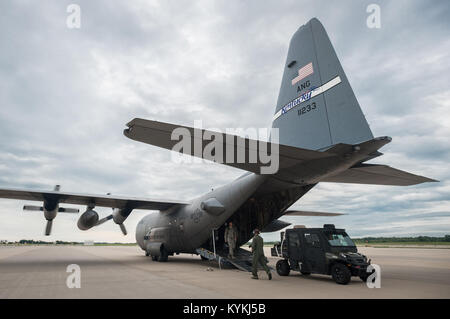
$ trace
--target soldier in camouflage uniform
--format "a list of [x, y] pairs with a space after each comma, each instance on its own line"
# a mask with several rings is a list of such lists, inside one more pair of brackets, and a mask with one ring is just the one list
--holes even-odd
[[251, 246], [253, 255], [252, 262], [252, 279], [259, 279], [257, 271], [258, 263], [261, 265], [268, 275], [270, 281], [272, 278], [271, 272], [267, 264], [267, 260], [264, 254], [263, 245], [264, 245], [262, 237], [259, 236], [260, 231], [257, 229], [254, 230], [254, 235]]
[[233, 228], [232, 222], [228, 222], [228, 227], [226, 227], [224, 237], [225, 242], [228, 244], [229, 249], [229, 253], [228, 257], [232, 259], [234, 258], [234, 251], [236, 246], [237, 238], [237, 232], [235, 228]]

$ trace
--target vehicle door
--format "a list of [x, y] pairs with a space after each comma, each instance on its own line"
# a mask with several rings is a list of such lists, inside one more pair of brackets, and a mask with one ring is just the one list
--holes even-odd
[[323, 249], [323, 244], [321, 243], [320, 236], [317, 232], [311, 231], [303, 233], [305, 245], [304, 249], [304, 260], [311, 272], [318, 273], [325, 273], [326, 267], [325, 253]]
[[294, 231], [289, 231], [291, 232], [287, 232], [287, 236], [288, 246], [287, 245], [289, 259], [291, 266], [294, 270], [298, 268], [298, 263], [302, 261], [302, 253], [301, 244], [299, 236], [299, 233], [298, 233]]

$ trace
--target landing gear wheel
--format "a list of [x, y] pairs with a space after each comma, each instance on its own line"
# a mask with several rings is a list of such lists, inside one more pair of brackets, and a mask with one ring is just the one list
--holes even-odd
[[340, 284], [345, 285], [349, 283], [351, 279], [351, 273], [347, 266], [343, 264], [337, 263], [333, 265], [331, 270], [332, 276], [336, 283]]
[[283, 259], [284, 260], [279, 260], [276, 264], [276, 269], [277, 273], [281, 276], [288, 276], [290, 271], [290, 267], [289, 264], [287, 260]]
[[162, 247], [161, 250], [160, 254], [158, 258], [158, 261], [161, 262], [167, 262], [168, 260], [168, 253], [164, 247]]

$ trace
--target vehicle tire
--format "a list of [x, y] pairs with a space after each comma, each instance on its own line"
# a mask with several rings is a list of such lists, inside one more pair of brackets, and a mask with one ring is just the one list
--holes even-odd
[[157, 261], [158, 260], [158, 256], [151, 256], [152, 260], [153, 261]]
[[347, 266], [344, 266], [346, 265], [339, 263], [337, 263], [332, 266], [331, 271], [332, 277], [336, 283], [340, 284], [345, 285], [349, 283], [351, 279], [351, 273]]
[[301, 270], [301, 274], [305, 276], [307, 276], [311, 274], [310, 272], [302, 271]]
[[281, 276], [288, 276], [290, 272], [290, 268], [289, 264], [287, 260], [283, 259], [284, 260], [279, 260], [276, 264], [276, 269], [277, 273]]

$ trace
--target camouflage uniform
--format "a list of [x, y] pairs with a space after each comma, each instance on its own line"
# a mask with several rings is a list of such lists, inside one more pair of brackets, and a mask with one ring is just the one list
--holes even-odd
[[258, 263], [261, 265], [268, 275], [270, 280], [271, 278], [271, 272], [268, 266], [267, 265], [266, 258], [264, 254], [263, 245], [263, 238], [258, 235], [260, 234], [256, 234], [253, 238], [251, 246], [253, 254], [252, 263], [252, 274], [254, 279], [258, 278], [257, 267], [258, 267]]
[[233, 227], [226, 227], [225, 232], [224, 238], [226, 243], [228, 243], [229, 251], [229, 257], [234, 258], [234, 250], [236, 246], [237, 238], [237, 232], [235, 228]]

